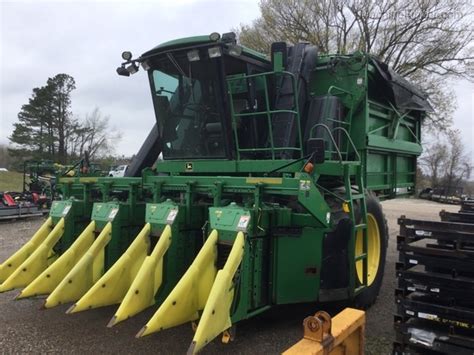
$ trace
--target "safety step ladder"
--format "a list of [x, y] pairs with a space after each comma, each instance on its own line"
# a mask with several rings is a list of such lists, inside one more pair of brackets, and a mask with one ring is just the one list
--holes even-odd
[[[344, 167], [344, 180], [346, 195], [346, 201], [349, 211], [351, 220], [353, 224], [349, 246], [349, 250], [353, 250], [354, 254], [350, 252], [349, 255], [355, 255], [353, 260], [349, 260], [351, 274], [349, 291], [351, 296], [355, 296], [368, 286], [368, 246], [367, 215], [367, 209], [364, 191], [363, 176], [362, 166], [359, 161], [356, 167], [355, 178], [356, 192], [353, 192], [353, 188], [349, 164]], [[356, 266], [358, 262], [362, 262], [362, 279], [357, 286], [356, 284], [357, 273]], [[356, 250], [357, 240], [359, 232], [362, 232], [362, 252]], [[359, 213], [357, 216], [355, 211], [357, 203], [359, 206]]]

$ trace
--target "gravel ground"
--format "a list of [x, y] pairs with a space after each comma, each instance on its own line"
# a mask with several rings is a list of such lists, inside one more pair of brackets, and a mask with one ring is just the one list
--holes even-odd
[[[12, 301], [18, 290], [0, 294], [0, 353], [23, 353], [27, 352], [42, 353], [50, 352], [57, 353], [141, 353], [184, 354], [192, 338], [191, 326], [187, 325], [172, 329], [140, 339], [135, 339], [134, 335], [151, 317], [155, 309], [150, 309], [111, 329], [104, 327], [115, 312], [116, 306], [70, 315], [63, 314], [69, 306], [60, 306], [48, 311], [38, 310], [43, 302], [39, 299]], [[398, 231], [397, 218], [403, 214], [411, 218], [439, 220], [438, 212], [442, 209], [455, 212], [460, 207], [412, 199], [400, 199], [383, 202], [383, 207], [389, 224], [390, 238], [384, 280], [378, 301], [367, 313], [366, 338], [366, 354], [390, 354], [393, 332], [392, 326], [394, 309], [393, 295], [395, 286], [396, 236]], [[278, 353], [286, 349], [302, 337], [302, 320], [319, 309], [314, 305], [304, 305], [279, 308], [271, 313], [245, 322], [238, 327], [236, 340], [227, 346], [215, 341], [205, 348], [205, 354], [222, 353], [236, 353], [240, 354], [261, 353]], [[28, 240], [41, 223], [41, 219], [5, 223], [0, 223], [0, 261], [4, 260]]]

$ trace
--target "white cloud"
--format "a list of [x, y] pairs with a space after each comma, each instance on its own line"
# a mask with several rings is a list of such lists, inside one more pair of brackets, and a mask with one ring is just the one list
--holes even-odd
[[249, 22], [259, 15], [257, 1], [180, 0], [176, 1], [48, 1], [0, 2], [0, 53], [0, 143], [7, 143], [19, 110], [31, 95], [32, 89], [45, 84], [47, 79], [58, 73], [67, 73], [75, 77], [77, 89], [72, 93], [72, 108], [75, 115], [83, 116], [97, 106], [106, 115], [110, 115], [112, 123], [123, 132], [123, 138], [116, 153], [133, 154], [138, 150], [155, 120], [146, 76], [142, 71], [130, 78], [119, 77], [115, 71], [121, 60], [120, 55], [123, 50], [129, 50], [138, 55], [165, 41], [177, 38], [211, 33], [215, 31], [223, 33], [243, 22]]

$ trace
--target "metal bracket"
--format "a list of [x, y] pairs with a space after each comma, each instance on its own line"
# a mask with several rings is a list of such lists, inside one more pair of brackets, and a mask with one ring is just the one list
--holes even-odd
[[332, 326], [331, 316], [327, 313], [323, 311], [318, 311], [314, 316], [310, 316], [304, 319], [303, 323], [304, 331], [304, 338], [310, 340], [315, 341], [320, 343], [324, 349], [324, 353], [329, 353], [333, 346], [334, 338], [331, 332]]
[[230, 326], [232, 327], [226, 330], [222, 333], [222, 343], [227, 344], [234, 340], [236, 335], [236, 330], [235, 326]]

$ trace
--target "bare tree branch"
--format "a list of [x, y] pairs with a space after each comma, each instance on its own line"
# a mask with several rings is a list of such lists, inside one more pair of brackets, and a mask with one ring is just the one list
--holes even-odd
[[452, 109], [451, 102], [442, 102], [452, 97], [451, 89], [446, 86], [446, 81], [436, 78], [463, 78], [474, 82], [474, 25], [472, 19], [474, 12], [474, 5], [468, 0], [323, 0], [319, 1], [303, 0], [261, 0], [260, 7], [262, 16], [250, 25], [242, 25], [237, 30], [241, 43], [258, 50], [269, 52], [271, 42], [284, 40], [291, 44], [306, 40], [316, 45], [322, 53], [337, 53], [346, 54], [359, 50], [367, 52], [390, 65], [394, 70], [411, 81], [421, 83], [424, 90], [436, 93], [431, 99], [437, 113], [430, 118], [434, 125], [441, 128], [450, 126]]

